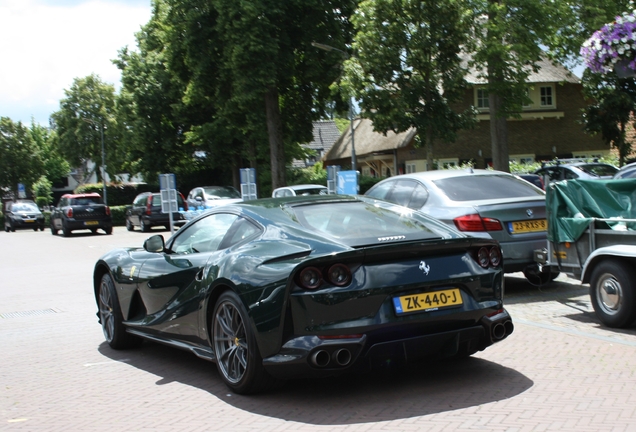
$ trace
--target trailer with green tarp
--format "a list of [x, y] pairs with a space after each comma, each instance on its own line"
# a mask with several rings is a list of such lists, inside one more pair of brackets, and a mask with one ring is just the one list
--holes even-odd
[[546, 207], [548, 222], [548, 244], [545, 250], [535, 251], [535, 259], [542, 266], [548, 265], [557, 266], [560, 271], [590, 285], [591, 302], [598, 317], [604, 324], [614, 327], [625, 327], [636, 321], [636, 179], [620, 180], [570, 180], [551, 183], [547, 188]]

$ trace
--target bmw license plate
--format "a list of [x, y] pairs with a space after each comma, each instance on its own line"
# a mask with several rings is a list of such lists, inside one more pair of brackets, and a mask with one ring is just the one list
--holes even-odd
[[460, 290], [456, 288], [451, 289], [424, 293], [407, 295], [393, 298], [394, 307], [397, 315], [400, 315], [415, 312], [423, 311], [427, 312], [437, 310], [441, 308], [456, 306], [463, 304]]
[[535, 232], [542, 232], [547, 230], [547, 221], [544, 219], [538, 219], [540, 220], [518, 221], [509, 223], [509, 229], [512, 234], [524, 233]]
[[87, 221], [83, 223], [87, 226], [95, 225], [97, 225], [100, 223], [97, 221]]

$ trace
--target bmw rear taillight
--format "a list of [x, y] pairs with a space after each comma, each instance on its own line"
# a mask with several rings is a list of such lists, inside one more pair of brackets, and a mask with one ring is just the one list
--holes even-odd
[[66, 211], [66, 215], [68, 218], [72, 218], [73, 216], [73, 210], [70, 206]]
[[459, 231], [468, 232], [499, 231], [503, 229], [501, 222], [499, 220], [491, 218], [483, 218], [477, 214], [471, 214], [455, 218], [453, 221]]
[[350, 284], [352, 280], [352, 273], [348, 265], [338, 263], [322, 269], [312, 266], [304, 268], [298, 275], [297, 279], [297, 283], [302, 289], [315, 290], [325, 283], [339, 287], [343, 287]]
[[493, 246], [489, 247], [482, 247], [477, 250], [474, 256], [476, 261], [482, 268], [497, 267], [501, 264], [502, 260], [502, 256], [500, 248], [497, 246]]
[[147, 215], [151, 215], [152, 213], [152, 202], [153, 196], [151, 195], [148, 197], [146, 209], [146, 213]]
[[106, 215], [110, 215], [111, 213], [111, 211], [108, 205], [107, 207], [106, 205], [105, 209], [105, 213]]

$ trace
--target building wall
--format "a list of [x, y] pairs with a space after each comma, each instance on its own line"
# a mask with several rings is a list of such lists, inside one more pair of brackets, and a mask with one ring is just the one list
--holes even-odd
[[[508, 120], [508, 142], [510, 156], [534, 154], [537, 160], [549, 160], [558, 157], [570, 157], [574, 154], [583, 152], [608, 153], [610, 149], [608, 145], [604, 144], [600, 136], [590, 136], [583, 131], [583, 125], [579, 123], [581, 118], [581, 109], [586, 105], [582, 95], [582, 87], [579, 83], [555, 84], [556, 109], [543, 111], [546, 112], [563, 112], [563, 117], [555, 118]], [[459, 132], [456, 142], [451, 143], [435, 142], [433, 149], [433, 159], [458, 159], [459, 163], [473, 159], [477, 167], [484, 168], [491, 158], [490, 121], [480, 119], [474, 129]], [[426, 159], [426, 153], [424, 148], [415, 149], [411, 145], [398, 150], [398, 163], [402, 168], [406, 162]], [[466, 92], [463, 102], [464, 106], [474, 103], [474, 93], [472, 89]], [[525, 111], [529, 113], [542, 111]]]

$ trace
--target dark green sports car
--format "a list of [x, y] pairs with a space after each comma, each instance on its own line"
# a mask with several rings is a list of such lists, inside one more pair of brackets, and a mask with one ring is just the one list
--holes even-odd
[[504, 287], [502, 255], [496, 240], [469, 237], [419, 212], [386, 202], [360, 196], [319, 195], [250, 201], [214, 208], [186, 224], [166, 242], [159, 234], [146, 239], [143, 248], [115, 249], [98, 260], [94, 273], [94, 292], [105, 337], [111, 348], [122, 349], [138, 345], [144, 338], [181, 348], [216, 363], [224, 381], [233, 392], [244, 394], [265, 390], [288, 378], [317, 377], [398, 364], [428, 357], [467, 356], [507, 337], [513, 330], [513, 323], [502, 302]]

